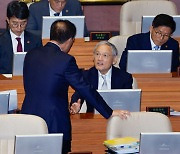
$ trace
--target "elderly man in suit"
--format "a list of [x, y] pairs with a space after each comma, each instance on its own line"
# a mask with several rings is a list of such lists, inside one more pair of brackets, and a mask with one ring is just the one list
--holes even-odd
[[[28, 21], [27, 29], [30, 30], [38, 32], [40, 34], [41, 34], [42, 28], [42, 17], [45, 16], [82, 16], [83, 14], [83, 13], [80, 2], [77, 0], [46, 0], [31, 4], [29, 8], [30, 14]], [[85, 24], [84, 36], [88, 36], [88, 32]]]
[[[98, 43], [97, 44], [94, 49], [94, 67], [93, 67], [88, 70], [83, 71], [83, 75], [86, 81], [94, 87], [95, 89], [132, 89], [132, 81], [133, 83], [132, 75], [112, 65], [116, 63], [118, 52], [115, 46], [109, 42], [107, 41], [102, 41]], [[72, 97], [71, 104], [72, 106], [75, 110], [75, 112], [80, 111], [80, 106], [84, 103], [84, 99], [76, 90]], [[87, 112], [94, 112], [94, 108], [91, 104], [90, 102], [86, 101], [87, 108]], [[107, 84], [105, 88], [104, 87], [104, 77], [106, 77], [106, 82]], [[73, 106], [76, 106], [75, 109]], [[73, 104], [75, 103], [76, 105]]]
[[119, 65], [121, 69], [126, 70], [127, 62], [127, 51], [130, 50], [171, 50], [173, 51], [172, 56], [172, 64], [171, 71], [173, 72], [177, 71], [177, 67], [179, 66], [179, 44], [175, 39], [171, 38], [171, 36], [175, 30], [176, 28], [176, 24], [172, 17], [168, 15], [164, 14], [158, 14], [154, 19], [150, 28], [150, 32], [144, 33], [136, 34], [128, 38], [125, 50], [124, 50], [122, 55], [121, 58], [120, 63]]
[[68, 54], [70, 49], [73, 44], [76, 31], [76, 26], [67, 20], [57, 20], [52, 24], [50, 32], [50, 41], [43, 47], [35, 49], [27, 53], [24, 62], [24, 67], [23, 74], [24, 80], [25, 98], [22, 107], [22, 113], [27, 114], [31, 114], [39, 116], [43, 118], [46, 122], [48, 126], [49, 133], [63, 133], [63, 154], [65, 154], [70, 151], [71, 147], [71, 126], [69, 109], [68, 100], [68, 90], [69, 84], [75, 89], [87, 100], [106, 118], [108, 118], [114, 115], [118, 115], [122, 118], [126, 118], [129, 113], [128, 111], [120, 110], [112, 110], [106, 103], [95, 89], [86, 82], [84, 80], [80, 70], [79, 70], [74, 57]]
[[13, 53], [18, 52], [26, 52], [32, 49], [43, 45], [42, 44], [41, 38], [27, 31], [25, 31], [25, 28], [27, 24], [27, 20], [29, 15], [29, 11], [27, 5], [23, 2], [13, 1], [9, 3], [7, 9], [7, 21], [9, 29], [4, 33], [0, 36], [0, 74], [10, 74], [12, 73]]

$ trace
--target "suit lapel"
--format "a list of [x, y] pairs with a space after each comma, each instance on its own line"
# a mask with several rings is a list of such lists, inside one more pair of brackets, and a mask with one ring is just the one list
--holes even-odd
[[168, 50], [168, 46], [167, 42], [161, 46], [161, 50]]
[[49, 1], [45, 1], [42, 3], [44, 3], [43, 7], [45, 8], [43, 9], [42, 10], [42, 16], [50, 16], [49, 3]]
[[10, 33], [11, 32], [7, 31], [4, 36], [6, 40], [7, 41], [5, 41], [7, 45], [6, 48], [9, 53], [10, 50], [10, 53], [13, 53], [13, 49], [12, 40], [10, 34]]
[[145, 34], [144, 39], [142, 41], [144, 50], [147, 50], [152, 49], [151, 45], [150, 36], [150, 32], [146, 33]]
[[117, 78], [118, 74], [117, 76], [115, 68], [116, 67], [112, 66], [112, 70], [111, 81], [111, 89], [118, 89], [115, 87], [118, 87], [118, 83], [121, 83], [117, 81], [118, 80], [116, 79], [121, 80], [119, 75], [119, 78]]
[[24, 31], [24, 51], [27, 52], [30, 48], [32, 41], [31, 43], [31, 39], [30, 36], [28, 32]]
[[94, 67], [93, 66], [91, 73], [91, 77], [90, 75], [91, 80], [90, 83], [92, 83], [95, 88], [98, 89], [98, 72], [96, 68]]

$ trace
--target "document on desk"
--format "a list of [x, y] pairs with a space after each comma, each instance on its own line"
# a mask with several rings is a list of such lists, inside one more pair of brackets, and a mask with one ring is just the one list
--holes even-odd
[[116, 138], [104, 141], [104, 145], [109, 149], [114, 152], [118, 154], [122, 154], [135, 153], [139, 152], [139, 140], [135, 138], [131, 137], [123, 137], [121, 138]]
[[180, 112], [178, 111], [174, 111], [169, 113], [171, 114], [169, 115], [174, 116], [180, 116]]

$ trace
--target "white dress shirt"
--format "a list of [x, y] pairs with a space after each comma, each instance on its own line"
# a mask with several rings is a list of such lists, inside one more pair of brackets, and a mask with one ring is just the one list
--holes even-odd
[[102, 87], [104, 80], [102, 77], [102, 75], [106, 75], [107, 87], [107, 89], [111, 89], [111, 82], [112, 70], [112, 66], [106, 74], [101, 74], [99, 70], [98, 73], [98, 89], [99, 91]]
[[[158, 46], [156, 45], [155, 45], [152, 39], [151, 38], [151, 33], [150, 35], [150, 39], [152, 50], [155, 50], [155, 46]], [[158, 50], [162, 49], [161, 48], [161, 46], [159, 46]]]
[[[49, 2], [49, 4], [50, 16], [54, 16], [55, 12], [56, 13], [51, 7]], [[59, 15], [60, 16], [62, 16], [62, 10]]]
[[12, 39], [13, 52], [16, 53], [17, 52], [17, 48], [18, 42], [16, 39], [17, 37], [21, 38], [22, 50], [24, 53], [24, 31], [20, 36], [16, 36], [10, 29], [11, 41]]

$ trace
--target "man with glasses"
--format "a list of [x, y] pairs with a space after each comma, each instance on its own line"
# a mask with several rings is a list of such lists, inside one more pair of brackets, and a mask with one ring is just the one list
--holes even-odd
[[150, 28], [150, 31], [146, 33], [135, 34], [135, 35], [129, 37], [127, 41], [126, 47], [121, 57], [120, 63], [119, 65], [121, 69], [126, 70], [127, 62], [127, 51], [130, 50], [171, 50], [173, 51], [172, 56], [172, 63], [171, 72], [176, 72], [179, 65], [179, 44], [175, 39], [171, 38], [172, 35], [176, 28], [176, 24], [172, 17], [166, 14], [158, 14], [154, 19]]
[[25, 31], [26, 26], [27, 24], [27, 20], [29, 15], [29, 11], [27, 5], [23, 2], [13, 1], [9, 3], [7, 7], [7, 19], [8, 29], [5, 33], [0, 36], [0, 74], [10, 74], [12, 73], [13, 53], [20, 52], [26, 52], [40, 46], [42, 46], [42, 43], [41, 38], [40, 38], [33, 34], [29, 32]]
[[[30, 30], [35, 31], [40, 35], [41, 35], [42, 29], [42, 17], [45, 16], [83, 16], [83, 13], [80, 2], [77, 0], [44, 0], [39, 2], [31, 4], [29, 8], [30, 14], [28, 21], [27, 29]], [[88, 33], [86, 25], [85, 24], [84, 35], [84, 36], [88, 36]]]
[[[132, 75], [113, 66], [116, 63], [117, 59], [118, 52], [115, 46], [109, 42], [107, 41], [101, 41], [95, 46], [94, 51], [94, 67], [90, 68], [89, 70], [83, 71], [83, 75], [86, 81], [90, 84], [96, 89], [132, 89], [132, 81], [133, 83]], [[71, 103], [72, 112], [76, 113], [80, 110], [80, 106], [82, 105], [84, 101], [83, 97], [81, 97], [77, 91], [73, 94], [72, 98]], [[87, 112], [94, 112], [94, 107], [88, 102], [86, 102], [87, 106]], [[106, 85], [104, 85], [105, 83], [106, 81]]]

